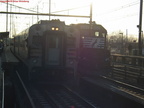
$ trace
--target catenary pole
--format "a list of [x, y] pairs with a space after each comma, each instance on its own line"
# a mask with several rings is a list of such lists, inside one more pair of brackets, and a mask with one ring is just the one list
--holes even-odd
[[140, 7], [139, 20], [139, 25], [138, 26], [139, 30], [139, 34], [138, 45], [139, 51], [139, 55], [142, 55], [142, 35], [141, 37], [142, 31], [142, 16], [143, 4], [143, 0], [140, 0]]

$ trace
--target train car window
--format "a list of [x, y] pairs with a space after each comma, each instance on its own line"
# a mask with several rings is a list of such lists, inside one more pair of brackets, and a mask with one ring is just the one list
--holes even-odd
[[95, 32], [95, 36], [99, 36], [99, 32]]
[[36, 45], [37, 46], [41, 46], [41, 42], [42, 40], [40, 36], [33, 36], [33, 39], [32, 44]]
[[105, 33], [102, 33], [102, 37], [105, 37]]
[[59, 38], [57, 37], [50, 37], [51, 42], [50, 40], [49, 43], [49, 48], [59, 48]]

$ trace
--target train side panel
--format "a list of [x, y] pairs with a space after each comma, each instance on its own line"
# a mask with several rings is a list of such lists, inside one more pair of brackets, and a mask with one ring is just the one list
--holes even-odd
[[81, 76], [96, 75], [101, 75], [105, 74], [104, 72], [109, 69], [110, 63], [110, 51], [108, 50], [99, 49], [89, 48], [84, 48], [80, 50], [78, 61], [78, 72]]

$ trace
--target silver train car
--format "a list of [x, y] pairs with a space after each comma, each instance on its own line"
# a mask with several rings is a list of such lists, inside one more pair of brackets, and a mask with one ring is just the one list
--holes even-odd
[[15, 36], [14, 37], [13, 42], [13, 46], [12, 50], [17, 57], [26, 65], [29, 79], [32, 79], [37, 77], [50, 76], [60, 76], [57, 74], [61, 74], [61, 75], [65, 72], [65, 68], [66, 50], [66, 44], [65, 46], [66, 38], [66, 34], [64, 31], [65, 27], [65, 23], [58, 20], [53, 20], [51, 21], [41, 21], [36, 24], [33, 25], [29, 28], [25, 30], [19, 34]]

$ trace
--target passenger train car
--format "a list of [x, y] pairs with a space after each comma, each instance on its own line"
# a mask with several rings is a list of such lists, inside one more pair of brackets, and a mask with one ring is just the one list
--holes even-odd
[[104, 28], [100, 25], [94, 23], [90, 24], [79, 24], [65, 25], [65, 23], [59, 20], [53, 20], [49, 21], [45, 20], [42, 20], [35, 24], [30, 27], [14, 37], [13, 42], [13, 46], [12, 50], [17, 57], [21, 59], [26, 65], [28, 69], [28, 75], [29, 79], [37, 78], [39, 77], [44, 78], [56, 78], [60, 77], [63, 78], [66, 74], [67, 72], [71, 71], [73, 74], [78, 72], [81, 73], [91, 73], [87, 71], [94, 71], [98, 69], [100, 67], [104, 67], [108, 65], [108, 58], [110, 57], [109, 52], [106, 47], [106, 38], [107, 32], [105, 28]]

